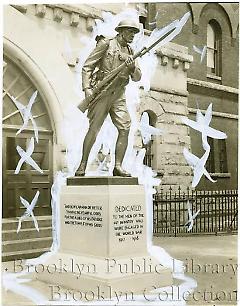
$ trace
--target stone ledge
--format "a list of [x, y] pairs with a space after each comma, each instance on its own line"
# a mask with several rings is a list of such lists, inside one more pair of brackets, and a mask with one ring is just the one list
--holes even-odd
[[[113, 292], [120, 292], [126, 296], [130, 292], [137, 295], [141, 292], [147, 293], [149, 295], [151, 290], [147, 291], [146, 288], [159, 288], [173, 285], [171, 269], [163, 266], [157, 259], [150, 255], [141, 254], [137, 256], [131, 255], [131, 257], [123, 256], [119, 258], [113, 257], [105, 257], [101, 258], [94, 256], [74, 253], [72, 250], [60, 250], [49, 258], [44, 262], [45, 270], [41, 273], [36, 273], [36, 278], [41, 281], [63, 287], [67, 287], [74, 292], [92, 292], [93, 294], [97, 287], [100, 291], [102, 303], [98, 305], [107, 305], [104, 301], [111, 301], [112, 299]], [[56, 269], [56, 272], [52, 273], [48, 273], [47, 267], [55, 266], [59, 262], [64, 263], [64, 273], [61, 273], [61, 267]], [[82, 267], [88, 267], [80, 275], [76, 268], [74, 271], [74, 263], [81, 263]], [[115, 269], [108, 267], [113, 259], [116, 264], [116, 268]], [[84, 305], [84, 299], [79, 298], [74, 301], [79, 301], [77, 305]], [[127, 267], [129, 271], [126, 272], [121, 270], [121, 267]], [[149, 272], [148, 265], [155, 268]], [[136, 245], [132, 244], [129, 248], [129, 251]], [[100, 301], [96, 293], [96, 297], [95, 301]], [[90, 301], [88, 305], [93, 305]], [[69, 259], [72, 264], [69, 265]], [[107, 272], [109, 268], [111, 272]]]
[[188, 77], [187, 82], [190, 85], [192, 85], [207, 88], [215, 90], [223, 91], [226, 92], [238, 95], [238, 91], [240, 91], [236, 88], [235, 88], [223, 85], [212, 83], [200, 80], [189, 78]]
[[107, 177], [102, 176], [96, 177], [91, 177], [83, 176], [85, 177], [75, 176], [77, 177], [72, 177], [67, 179], [67, 185], [70, 186], [75, 186], [104, 185], [138, 185], [138, 179], [134, 177], [123, 177], [117, 176], [113, 177], [105, 176]]
[[187, 106], [187, 102], [186, 95], [188, 95], [188, 92], [186, 91], [181, 91], [171, 90], [161, 88], [154, 86], [153, 85], [150, 89], [150, 91], [146, 92], [141, 88], [140, 93], [140, 98], [148, 98], [158, 102], [158, 103], [163, 102], [168, 102], [176, 104], [181, 104]]
[[180, 115], [187, 115], [187, 110], [185, 106], [181, 104], [180, 105], [178, 104], [170, 103], [161, 101], [161, 104], [165, 112], [166, 113], [170, 113]]
[[231, 173], [210, 173], [211, 178], [212, 177], [219, 178], [230, 178], [231, 177]]
[[150, 90], [158, 92], [166, 93], [168, 94], [180, 96], [187, 97], [189, 95], [188, 91], [183, 91], [171, 89], [168, 89], [159, 87], [151, 86]]
[[217, 81], [221, 81], [222, 79], [222, 77], [220, 76], [215, 75], [211, 74], [207, 74], [207, 78], [217, 80]]
[[[239, 118], [239, 116], [238, 115], [225, 113], [213, 111], [212, 114], [213, 116], [225, 118], [238, 120]], [[189, 113], [193, 113], [196, 114], [197, 110], [198, 109], [192, 108], [188, 108]], [[204, 115], [206, 112], [206, 110], [200, 110]]]
[[190, 63], [193, 62], [193, 56], [188, 54], [188, 52], [187, 54], [188, 48], [172, 43], [169, 43], [166, 47], [162, 47], [156, 50], [156, 54], [160, 56], [167, 56], [165, 57], [176, 59], [180, 61], [181, 62], [186, 62]]

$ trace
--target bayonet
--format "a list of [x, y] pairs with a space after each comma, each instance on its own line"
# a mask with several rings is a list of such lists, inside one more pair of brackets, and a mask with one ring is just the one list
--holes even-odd
[[[144, 55], [152, 50], [156, 46], [159, 48], [163, 46], [169, 42], [177, 35], [181, 32], [182, 28], [185, 25], [190, 15], [188, 11], [180, 20], [176, 20], [171, 23], [160, 30], [158, 29], [156, 30], [158, 39], [152, 43], [148, 46], [143, 47], [143, 48], [132, 56], [134, 60]], [[102, 94], [106, 92], [112, 85], [112, 83], [118, 76], [119, 72], [123, 70], [126, 66], [125, 62], [116, 68], [106, 77], [96, 85], [91, 96], [88, 97], [83, 100], [78, 107], [83, 112], [88, 108], [93, 107], [97, 101], [101, 98]]]

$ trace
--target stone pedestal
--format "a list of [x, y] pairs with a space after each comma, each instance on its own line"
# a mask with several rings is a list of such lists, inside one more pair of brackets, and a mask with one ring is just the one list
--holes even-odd
[[80, 291], [104, 292], [106, 299], [114, 292], [131, 292], [140, 294], [147, 290], [172, 284], [171, 271], [160, 264], [147, 253], [147, 229], [144, 187], [137, 185], [137, 178], [103, 177], [76, 177], [68, 179], [68, 184], [62, 188], [60, 200], [60, 250], [45, 263], [44, 273], [38, 274], [38, 278], [51, 284]]

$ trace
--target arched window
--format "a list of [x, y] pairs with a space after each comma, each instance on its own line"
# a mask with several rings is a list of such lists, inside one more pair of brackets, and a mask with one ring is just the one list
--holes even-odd
[[217, 76], [221, 76], [221, 39], [222, 41], [221, 29], [219, 25], [216, 21], [212, 20], [208, 23], [207, 28], [207, 67], [208, 73], [213, 74]]
[[25, 73], [23, 69], [17, 65], [7, 57], [4, 57], [3, 66], [3, 90], [2, 125], [3, 129], [2, 142], [3, 155], [2, 160], [2, 169], [4, 185], [3, 186], [3, 197], [2, 214], [4, 218], [10, 218], [18, 216], [22, 216], [25, 209], [20, 203], [19, 199], [21, 195], [28, 200], [33, 198], [37, 190], [41, 191], [38, 202], [34, 210], [34, 215], [46, 215], [51, 214], [51, 189], [53, 178], [53, 131], [50, 117], [42, 97], [38, 91], [36, 100], [31, 109], [32, 119], [34, 119], [38, 132], [38, 142], [34, 142], [34, 151], [31, 156], [38, 166], [43, 170], [43, 174], [41, 174], [26, 163], [23, 164], [18, 174], [13, 174], [21, 157], [15, 147], [20, 146], [24, 151], [28, 147], [31, 137], [34, 137], [34, 127], [31, 119], [25, 128], [20, 134], [16, 135], [16, 132], [22, 127], [24, 119], [13, 98], [26, 107], [33, 93], [37, 89], [31, 80]]

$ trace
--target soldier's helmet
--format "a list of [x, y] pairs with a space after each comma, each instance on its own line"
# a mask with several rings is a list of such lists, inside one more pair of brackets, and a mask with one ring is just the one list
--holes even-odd
[[120, 21], [118, 25], [115, 29], [118, 33], [120, 29], [129, 28], [134, 29], [137, 34], [139, 31], [139, 25], [134, 21], [130, 19], [128, 19]]

